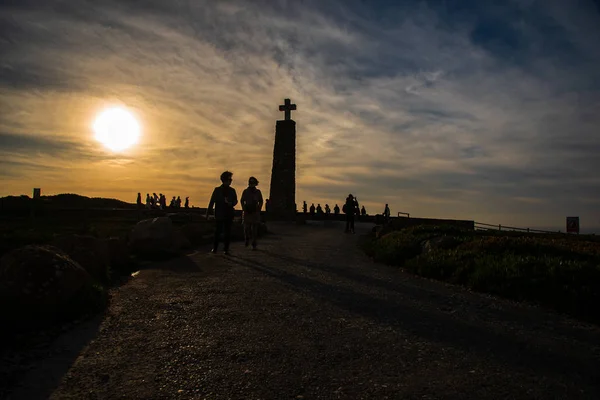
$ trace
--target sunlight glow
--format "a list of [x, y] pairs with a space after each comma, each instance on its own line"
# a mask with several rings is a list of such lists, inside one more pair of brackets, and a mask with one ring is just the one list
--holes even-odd
[[103, 111], [97, 116], [93, 125], [93, 129], [95, 133], [95, 138], [107, 148], [114, 152], [120, 152], [130, 147], [138, 142], [141, 133], [141, 129], [139, 124], [131, 112], [121, 107], [114, 107]]

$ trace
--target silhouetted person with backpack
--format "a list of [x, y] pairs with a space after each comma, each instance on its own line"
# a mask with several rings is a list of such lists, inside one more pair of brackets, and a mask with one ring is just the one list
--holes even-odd
[[251, 242], [253, 250], [256, 250], [257, 245], [258, 227], [260, 223], [260, 213], [263, 203], [263, 199], [261, 191], [256, 187], [259, 182], [255, 177], [249, 177], [248, 187], [243, 192], [240, 201], [243, 212], [243, 218], [245, 242], [246, 248]]
[[354, 222], [354, 216], [356, 212], [356, 207], [353, 195], [349, 193], [349, 195], [346, 199], [345, 203], [343, 206], [342, 210], [346, 215], [346, 224], [345, 233], [355, 233]]
[[214, 210], [216, 225], [213, 248], [210, 253], [217, 253], [221, 234], [223, 234], [224, 252], [227, 256], [229, 252], [231, 229], [234, 217], [234, 208], [238, 201], [235, 189], [230, 186], [232, 181], [232, 172], [226, 171], [221, 174], [220, 178], [223, 184], [215, 188], [212, 194], [206, 213], [206, 219], [212, 211], [214, 205]]

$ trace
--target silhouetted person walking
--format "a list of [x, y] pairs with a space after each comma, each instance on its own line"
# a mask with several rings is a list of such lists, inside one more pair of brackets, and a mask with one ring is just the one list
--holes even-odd
[[312, 203], [310, 209], [310, 213], [311, 217], [314, 217], [315, 213], [315, 208], [314, 203]]
[[257, 189], [258, 181], [255, 177], [249, 177], [248, 186], [243, 192], [240, 201], [243, 212], [243, 218], [245, 242], [246, 248], [251, 242], [253, 250], [256, 250], [257, 245], [258, 227], [260, 223], [260, 213], [263, 203], [263, 199], [261, 191]]
[[185, 200], [185, 204], [184, 206], [187, 210], [189, 207], [189, 197], [186, 197]]
[[387, 224], [389, 222], [390, 216], [390, 209], [387, 203], [386, 203], [383, 215], [385, 224]]
[[306, 201], [303, 201], [303, 213], [306, 214], [308, 210], [307, 204]]
[[355, 233], [354, 224], [354, 215], [356, 211], [354, 198], [352, 194], [348, 194], [350, 195], [346, 199], [345, 203], [343, 206], [342, 210], [346, 215], [346, 225], [345, 232], [347, 233], [352, 232], [350, 233]]
[[325, 206], [325, 212], [328, 217], [331, 212], [330, 206], [327, 203]]
[[340, 209], [338, 205], [336, 204], [334, 208], [334, 213], [335, 215], [339, 215], [340, 211]]
[[232, 172], [226, 171], [221, 174], [220, 178], [223, 184], [215, 188], [212, 194], [206, 213], [207, 220], [214, 207], [216, 225], [213, 248], [210, 253], [217, 253], [221, 234], [223, 233], [224, 253], [229, 254], [230, 237], [234, 214], [234, 208], [238, 201], [235, 189], [230, 186], [232, 182]]
[[367, 214], [366, 210], [364, 206], [364, 204], [361, 209], [361, 214], [362, 216], [366, 216]]
[[141, 209], [143, 204], [142, 205], [142, 200], [141, 193], [138, 192], [136, 204], [137, 204], [137, 208], [140, 209]]

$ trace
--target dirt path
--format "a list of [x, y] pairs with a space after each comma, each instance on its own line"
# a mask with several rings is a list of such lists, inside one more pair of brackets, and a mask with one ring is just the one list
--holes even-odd
[[141, 272], [131, 282], [113, 292], [112, 305], [98, 328], [97, 336], [84, 349], [52, 393], [49, 383], [35, 385], [35, 370], [13, 399], [53, 398], [58, 399], [375, 399], [417, 398], [440, 399], [557, 399], [600, 398], [600, 329], [540, 310], [473, 293], [452, 286], [403, 274], [392, 268], [372, 263], [355, 247], [357, 236], [342, 234], [339, 226], [272, 227], [276, 233], [262, 241], [260, 251], [253, 252], [236, 243], [232, 247], [232, 256], [210, 255], [204, 250]]

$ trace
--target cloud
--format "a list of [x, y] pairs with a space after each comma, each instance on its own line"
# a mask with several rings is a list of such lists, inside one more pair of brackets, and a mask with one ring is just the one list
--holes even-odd
[[20, 135], [2, 132], [0, 132], [0, 147], [5, 152], [43, 152], [55, 155], [67, 151], [71, 151], [80, 147], [78, 143], [61, 140], [54, 140], [34, 135]]
[[[280, 1], [80, 2], [76, 6], [56, 1], [3, 3], [0, 7], [0, 133], [0, 156], [23, 162], [26, 153], [36, 152], [43, 172], [11, 168], [12, 182], [24, 182], [49, 173], [46, 183], [51, 191], [66, 185], [53, 171], [69, 168], [71, 191], [92, 191], [96, 196], [167, 190], [203, 201], [223, 169], [233, 169], [240, 184], [251, 174], [259, 177], [263, 191], [268, 193], [275, 120], [280, 117], [277, 107], [286, 96], [297, 102], [298, 201], [339, 203], [348, 192], [356, 193], [369, 208], [378, 209], [384, 202], [416, 216], [500, 219], [499, 223], [547, 225], [573, 212], [600, 223], [593, 199], [600, 200], [593, 171], [600, 169], [598, 136], [600, 95], [599, 51], [592, 38], [599, 33], [598, 11], [592, 2], [578, 1], [577, 8], [558, 1], [507, 2], [500, 7], [473, 1], [468, 7], [425, 2], [410, 6], [387, 2], [305, 2]], [[124, 155], [125, 164], [93, 143], [89, 127], [97, 110], [114, 103], [125, 105], [138, 115], [145, 131], [141, 144]], [[10, 183], [5, 190], [30, 192], [26, 183]]]

